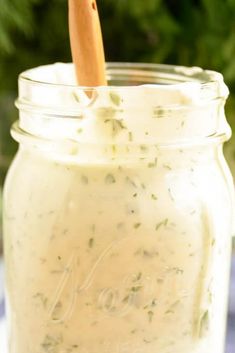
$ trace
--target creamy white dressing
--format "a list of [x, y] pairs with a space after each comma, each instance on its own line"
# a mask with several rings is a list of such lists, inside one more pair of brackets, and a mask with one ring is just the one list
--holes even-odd
[[[81, 119], [47, 119], [25, 112], [21, 113], [20, 127], [32, 134], [41, 135], [41, 140], [24, 136], [24, 142], [17, 131], [15, 138], [23, 142], [9, 172], [5, 188], [5, 219], [4, 226], [7, 269], [7, 286], [10, 353], [153, 353], [223, 353], [231, 235], [232, 201], [231, 177], [226, 168], [221, 149], [216, 143], [197, 145], [180, 144], [168, 146], [158, 143], [185, 140], [217, 131], [219, 118], [226, 125], [222, 115], [215, 120], [216, 107], [201, 107], [196, 124], [199, 83], [193, 82], [181, 86], [145, 86], [140, 89], [97, 89], [97, 95], [93, 102], [81, 110]], [[72, 88], [62, 103], [75, 110], [82, 101], [85, 106], [89, 99], [81, 90]], [[163, 117], [162, 109], [168, 104], [195, 105], [184, 112], [168, 111], [171, 123]], [[141, 100], [147, 111], [134, 110]], [[48, 92], [48, 106], [53, 101]], [[57, 140], [66, 135], [69, 141]], [[49, 144], [47, 138], [57, 141]]]

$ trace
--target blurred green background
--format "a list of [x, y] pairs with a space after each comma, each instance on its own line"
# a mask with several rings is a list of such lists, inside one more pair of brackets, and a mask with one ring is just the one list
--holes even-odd
[[[149, 62], [199, 66], [222, 72], [231, 93], [227, 106], [227, 115], [231, 125], [235, 130], [235, 0], [97, 0], [101, 18], [107, 61]], [[17, 77], [20, 72], [28, 68], [57, 61], [71, 61], [68, 32], [67, 15], [67, 0], [0, 0], [0, 184], [2, 183], [8, 163], [11, 159], [16, 147], [9, 134], [9, 128], [11, 124], [17, 117], [17, 112], [13, 104], [15, 98], [17, 94]], [[235, 152], [235, 139], [226, 148], [226, 153], [234, 172], [233, 159]]]

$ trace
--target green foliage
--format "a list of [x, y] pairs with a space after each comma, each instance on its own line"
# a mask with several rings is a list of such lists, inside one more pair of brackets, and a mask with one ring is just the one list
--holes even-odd
[[32, 33], [33, 22], [32, 13], [32, 9], [37, 0], [23, 0], [19, 1], [15, 0], [10, 1], [0, 0], [0, 10], [1, 8], [0, 17], [0, 24], [1, 28], [0, 35], [0, 48], [7, 53], [11, 54], [14, 48], [11, 37], [12, 31], [13, 29], [20, 30], [28, 38]]
[[69, 43], [67, 25], [67, 2], [64, 0], [54, 0], [49, 1], [45, 0], [0, 0], [0, 91], [7, 90], [15, 90], [17, 86], [17, 77], [20, 72], [28, 68], [39, 65], [55, 61], [69, 60], [70, 56], [69, 49]]
[[235, 0], [203, 0], [199, 1], [191, 0], [181, 0], [177, 1], [171, 0], [116, 0], [103, 0], [104, 8], [103, 23], [108, 57], [121, 60], [161, 62], [185, 65], [196, 65], [217, 70], [222, 71], [225, 76], [226, 81], [235, 88], [235, 60], [232, 60], [235, 56]]
[[[140, 61], [161, 62], [185, 65], [197, 65], [222, 71], [227, 82], [235, 89], [235, 35], [235, 0], [135, 0], [98, 0], [104, 35], [107, 60], [115, 61]], [[16, 88], [16, 75], [26, 68], [45, 63], [56, 61], [70, 61], [70, 56], [67, 23], [67, 0], [0, 0], [0, 90]]]

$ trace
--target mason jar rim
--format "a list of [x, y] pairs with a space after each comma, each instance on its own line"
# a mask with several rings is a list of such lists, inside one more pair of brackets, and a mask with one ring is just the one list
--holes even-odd
[[[105, 143], [122, 143], [126, 141], [137, 142], [159, 143], [172, 142], [179, 140], [182, 142], [190, 139], [224, 134], [224, 138], [229, 138], [230, 130], [223, 113], [224, 104], [228, 94], [228, 90], [220, 73], [199, 68], [157, 64], [107, 63], [106, 70], [109, 86], [83, 87], [76, 85], [75, 69], [72, 64], [57, 63], [51, 65], [41, 66], [27, 71], [21, 74], [19, 80], [19, 97], [16, 104], [20, 111], [19, 125], [20, 129], [33, 135], [49, 138], [74, 138], [81, 143], [101, 143], [105, 137]], [[221, 112], [219, 122], [216, 117]], [[37, 81], [40, 77], [43, 81]]]
[[[121, 85], [115, 86], [116, 89], [133, 88], [141, 88], [143, 84], [156, 84], [159, 82], [152, 82], [151, 78], [154, 79], [169, 80], [165, 85], [180, 85], [189, 82], [198, 82], [202, 87], [205, 86], [217, 84], [223, 82], [223, 77], [221, 73], [213, 70], [205, 70], [199, 67], [195, 66], [190, 67], [165, 64], [147, 63], [116, 62], [106, 62], [106, 70], [108, 81], [112, 73], [113, 69], [117, 75], [123, 75], [128, 72], [135, 74], [135, 83], [137, 74], [142, 74], [146, 75], [145, 79], [150, 81], [141, 82], [139, 85]], [[48, 68], [51, 68], [55, 65], [61, 64], [66, 65], [74, 65], [71, 63], [57, 63], [55, 64], [43, 65], [36, 68], [29, 69], [23, 72], [19, 76], [19, 81], [26, 81], [30, 84], [37, 84], [45, 86], [54, 86], [79, 88], [85, 91], [100, 88], [100, 86], [95, 86], [91, 87], [87, 86], [81, 86], [75, 83], [69, 83], [51, 82], [49, 80], [32, 79], [32, 71]], [[102, 88], [107, 90], [114, 87], [114, 85], [110, 85], [106, 86], [102, 86]], [[144, 76], [140, 76], [141, 79]]]
[[[166, 102], [161, 105], [166, 112], [170, 110], [173, 111], [191, 109], [197, 107], [203, 107], [208, 104], [213, 104], [218, 100], [225, 101], [229, 93], [228, 89], [223, 80], [223, 76], [216, 71], [204, 70], [198, 67], [174, 66], [175, 65], [140, 63], [128, 63], [115, 62], [106, 64], [106, 73], [109, 86], [104, 86], [90, 87], [80, 86], [76, 84], [75, 71], [72, 63], [58, 63], [40, 66], [26, 71], [20, 74], [19, 79], [19, 96], [16, 102], [16, 106], [20, 111], [36, 112], [45, 116], [64, 117], [64, 116], [77, 118], [83, 108], [90, 108], [96, 99], [99, 93], [108, 93], [115, 89], [116, 93], [125, 94], [127, 91], [133, 94], [137, 94], [147, 87], [152, 92], [160, 87], [187, 91], [191, 90], [192, 84], [197, 90], [197, 99], [193, 102]], [[84, 102], [74, 105], [64, 102], [61, 95], [74, 94], [77, 89], [89, 98], [84, 105]], [[130, 107], [132, 112], [136, 109], [140, 110], [144, 109], [144, 105], [140, 101], [136, 101], [135, 106]]]

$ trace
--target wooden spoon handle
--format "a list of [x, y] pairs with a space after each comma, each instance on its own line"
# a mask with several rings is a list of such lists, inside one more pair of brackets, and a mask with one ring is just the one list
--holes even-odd
[[70, 39], [73, 62], [75, 64], [77, 80], [79, 85], [89, 87], [107, 85], [105, 74], [105, 60], [102, 36], [98, 12], [96, 2], [95, 0], [69, 0], [69, 23]]

